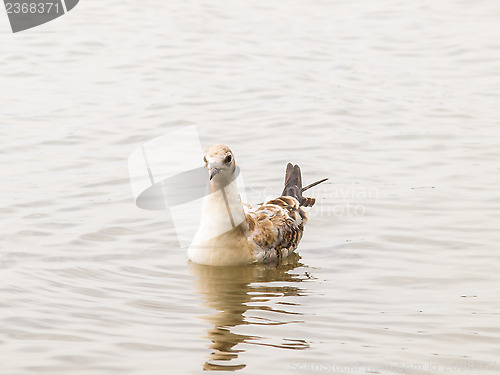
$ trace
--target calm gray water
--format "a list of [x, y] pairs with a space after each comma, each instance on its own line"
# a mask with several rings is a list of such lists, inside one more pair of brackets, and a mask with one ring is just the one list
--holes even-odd
[[[232, 370], [244, 374], [274, 373], [492, 374], [499, 373], [500, 321], [500, 130], [500, 9], [496, 0], [384, 1], [152, 1], [146, 2], [85, 0], [66, 16], [41, 27], [13, 35], [4, 15], [0, 30], [0, 189], [0, 326], [0, 374], [196, 374], [206, 370]], [[179, 243], [168, 211], [144, 211], [135, 206], [128, 179], [127, 158], [141, 143], [186, 125], [196, 125], [204, 147], [223, 142], [231, 146], [245, 175], [248, 199], [254, 203], [281, 192], [286, 162], [300, 163], [306, 183], [330, 176], [329, 183], [310, 191], [318, 198], [296, 257], [277, 267], [213, 268], [189, 264]]]

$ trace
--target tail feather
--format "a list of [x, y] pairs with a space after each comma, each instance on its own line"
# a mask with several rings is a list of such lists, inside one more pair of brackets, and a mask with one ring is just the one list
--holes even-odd
[[307, 186], [303, 188], [302, 187], [302, 192], [303, 192], [319, 184], [328, 180], [328, 178], [325, 178], [323, 179], [310, 184]]
[[304, 197], [303, 196], [301, 205], [305, 207], [311, 207], [315, 204], [316, 200], [317, 199], [313, 198]]
[[288, 162], [285, 177], [285, 184], [284, 189], [282, 193], [283, 196], [292, 196], [298, 200], [300, 205], [306, 207], [312, 207], [315, 203], [315, 198], [308, 198], [302, 196], [302, 192], [315, 186], [327, 180], [327, 178], [313, 183], [309, 185], [302, 189], [302, 180], [300, 167], [296, 164], [295, 166]]

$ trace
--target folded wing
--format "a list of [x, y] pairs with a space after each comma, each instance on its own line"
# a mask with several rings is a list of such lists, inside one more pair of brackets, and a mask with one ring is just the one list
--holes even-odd
[[300, 166], [288, 163], [285, 176], [285, 185], [281, 196], [275, 199], [269, 201], [255, 210], [251, 210], [247, 211], [246, 219], [250, 235], [250, 240], [257, 246], [257, 260], [263, 262], [282, 259], [295, 250], [302, 237], [304, 226], [307, 220], [306, 214], [302, 207], [310, 207], [314, 205], [316, 199], [303, 197], [302, 192], [326, 180], [322, 180], [309, 185], [305, 188], [302, 188], [302, 182]]

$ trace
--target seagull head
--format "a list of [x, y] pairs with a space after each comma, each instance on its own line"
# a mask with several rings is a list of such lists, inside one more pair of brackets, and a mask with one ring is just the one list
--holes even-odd
[[235, 163], [234, 156], [232, 152], [228, 146], [222, 144], [218, 144], [211, 147], [205, 151], [204, 159], [205, 165], [208, 171], [209, 177], [210, 180], [220, 182], [230, 181], [233, 174], [235, 170]]

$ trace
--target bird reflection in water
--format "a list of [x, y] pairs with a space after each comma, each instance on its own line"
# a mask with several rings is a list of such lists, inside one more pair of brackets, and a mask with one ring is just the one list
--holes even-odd
[[[203, 366], [203, 370], [232, 371], [244, 368], [245, 364], [237, 363], [239, 353], [245, 351], [236, 347], [240, 343], [270, 346], [278, 348], [299, 350], [309, 348], [309, 344], [303, 339], [281, 339], [281, 344], [266, 343], [264, 337], [239, 334], [232, 332], [233, 327], [248, 325], [278, 325], [294, 323], [302, 323], [301, 314], [298, 310], [300, 304], [290, 301], [286, 301], [289, 296], [301, 296], [307, 294], [307, 290], [299, 283], [312, 278], [307, 272], [298, 270], [305, 265], [299, 262], [300, 256], [294, 253], [278, 264], [228, 267], [221, 267], [201, 265], [189, 262], [190, 271], [197, 278], [195, 282], [197, 291], [201, 296], [205, 307], [216, 310], [216, 313], [201, 317], [215, 327], [208, 330], [206, 336], [212, 343], [208, 346], [213, 350]], [[273, 313], [273, 320], [263, 316], [269, 316], [268, 312]]]

